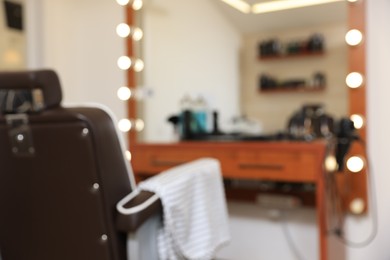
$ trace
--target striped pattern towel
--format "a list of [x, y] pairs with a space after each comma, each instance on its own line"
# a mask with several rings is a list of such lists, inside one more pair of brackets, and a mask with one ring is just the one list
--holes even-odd
[[221, 174], [220, 165], [217, 160], [209, 158], [204, 158], [172, 168], [139, 184], [139, 188], [143, 190], [155, 192], [161, 199], [163, 206], [163, 226], [159, 233], [158, 242], [158, 247], [160, 260], [172, 260], [191, 259], [208, 260], [214, 258], [217, 250], [228, 242], [230, 238], [228, 224], [228, 217], [223, 184]]

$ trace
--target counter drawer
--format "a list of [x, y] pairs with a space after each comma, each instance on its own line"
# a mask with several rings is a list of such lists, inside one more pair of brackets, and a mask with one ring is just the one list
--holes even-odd
[[168, 169], [172, 167], [198, 159], [208, 157], [213, 158], [220, 160], [222, 172], [228, 171], [234, 167], [234, 154], [230, 152], [224, 151], [214, 150], [181, 149], [183, 150], [173, 149], [167, 149], [161, 150], [155, 149], [157, 150], [148, 150], [142, 151], [138, 150], [134, 156], [133, 165], [134, 171], [141, 174], [152, 175]]
[[[318, 166], [315, 165], [317, 161], [315, 155], [305, 152], [298, 152], [290, 151], [286, 152], [282, 151], [266, 151], [239, 151], [235, 163], [235, 172], [239, 173], [239, 177], [246, 179], [265, 179], [289, 181], [315, 181], [318, 170]], [[236, 175], [231, 177], [237, 178]]]

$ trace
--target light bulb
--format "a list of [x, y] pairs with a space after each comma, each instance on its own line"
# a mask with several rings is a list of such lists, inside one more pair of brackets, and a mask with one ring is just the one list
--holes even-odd
[[359, 1], [357, 0], [349, 0], [347, 1], [353, 3]]
[[127, 132], [131, 130], [132, 126], [132, 122], [128, 119], [121, 119], [118, 124], [118, 126], [119, 130], [123, 132]]
[[119, 36], [123, 38], [125, 38], [129, 36], [131, 31], [130, 26], [128, 24], [124, 23], [120, 23], [116, 28], [116, 31], [118, 35]]
[[360, 87], [363, 83], [363, 77], [360, 73], [356, 72], [352, 72], [347, 76], [346, 80], [346, 84], [351, 88], [356, 88]]
[[364, 125], [364, 119], [362, 115], [356, 114], [354, 114], [350, 116], [350, 118], [353, 122], [354, 123], [354, 127], [357, 129], [361, 129]]
[[117, 92], [117, 95], [119, 99], [125, 101], [130, 99], [132, 95], [132, 93], [130, 89], [130, 88], [123, 86], [124, 87], [120, 87]]
[[143, 33], [142, 29], [141, 29], [137, 27], [133, 29], [132, 33], [132, 37], [134, 41], [138, 41], [142, 39], [143, 37]]
[[135, 122], [135, 127], [136, 131], [140, 132], [141, 131], [143, 130], [145, 125], [144, 121], [140, 119], [136, 119]]
[[143, 1], [141, 0], [133, 0], [132, 7], [132, 8], [136, 11], [140, 10], [143, 6]]
[[361, 171], [364, 167], [364, 161], [361, 157], [357, 156], [351, 156], [347, 161], [347, 166], [348, 170], [354, 173], [357, 173]]
[[122, 56], [118, 59], [117, 63], [118, 67], [123, 70], [126, 70], [130, 68], [132, 64], [132, 62], [130, 58], [126, 56]]
[[337, 167], [337, 162], [335, 156], [331, 155], [330, 155], [326, 157], [325, 162], [325, 168], [328, 172], [332, 172], [336, 171]]
[[129, 0], [116, 0], [118, 4], [124, 6], [128, 4], [129, 2]]
[[137, 72], [139, 72], [143, 70], [144, 68], [144, 63], [141, 59], [137, 59], [135, 62], [134, 66], [134, 70]]
[[363, 37], [362, 33], [358, 30], [357, 29], [353, 29], [349, 31], [348, 31], [345, 37], [346, 42], [351, 46], [355, 46], [361, 43], [363, 38]]
[[350, 203], [349, 207], [351, 212], [355, 214], [362, 214], [364, 211], [365, 207], [365, 203], [363, 199], [359, 198], [354, 198]]

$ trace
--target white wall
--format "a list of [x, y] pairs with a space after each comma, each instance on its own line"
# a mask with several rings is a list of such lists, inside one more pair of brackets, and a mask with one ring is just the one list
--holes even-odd
[[[39, 29], [41, 15], [44, 26], [39, 33], [42, 37], [37, 39], [31, 36], [34, 43], [43, 42], [30, 49], [30, 67], [53, 67], [59, 71], [65, 88], [65, 98], [69, 101], [96, 101], [106, 103], [119, 115], [124, 115], [123, 104], [118, 101], [115, 95], [117, 87], [124, 82], [124, 75], [115, 66], [117, 56], [124, 52], [121, 40], [117, 39], [113, 29], [118, 22], [122, 21], [123, 11], [111, 0], [41, 0], [43, 10], [39, 9], [29, 16]], [[369, 151], [376, 180], [378, 200], [380, 226], [378, 236], [370, 246], [360, 249], [345, 248], [346, 260], [386, 260], [390, 259], [388, 244], [390, 240], [390, 209], [388, 201], [390, 194], [388, 186], [390, 182], [390, 168], [388, 154], [390, 143], [390, 122], [388, 118], [388, 100], [390, 96], [390, 81], [388, 70], [390, 66], [390, 35], [388, 28], [390, 21], [390, 2], [386, 0], [368, 1], [368, 32], [367, 36], [368, 78], [368, 135]], [[276, 259], [291, 260], [295, 259], [285, 241], [282, 231], [281, 223], [269, 221], [265, 212], [252, 205], [230, 203], [230, 207], [233, 240], [231, 244], [220, 253], [222, 259], [261, 259], [272, 260]], [[316, 259], [318, 247], [314, 211], [310, 210], [303, 210], [292, 213], [289, 218], [289, 227], [297, 245], [306, 259]], [[362, 240], [370, 228], [369, 218], [351, 218], [348, 222], [348, 228], [351, 239]], [[39, 4], [40, 0], [28, 0], [30, 4]], [[223, 88], [220, 93], [227, 93]]]
[[117, 58], [125, 53], [124, 40], [117, 36], [115, 30], [116, 25], [124, 20], [124, 10], [113, 0], [27, 0], [28, 10], [27, 14], [28, 22], [28, 64], [30, 68], [53, 68], [58, 72], [63, 86], [64, 101], [67, 103], [96, 102], [104, 104], [112, 109], [118, 118], [125, 117], [125, 104], [117, 99], [116, 94], [117, 89], [125, 83], [125, 73], [117, 68], [116, 63]]
[[144, 107], [144, 116], [146, 124], [145, 137], [146, 141], [172, 141], [172, 128], [166, 121], [169, 115], [180, 113], [180, 100], [185, 94], [196, 95], [200, 94], [208, 99], [210, 108], [218, 110], [222, 120], [239, 114], [239, 58], [240, 36], [217, 10], [210, 0], [152, 0], [144, 9], [144, 26], [145, 31], [144, 44], [145, 61], [144, 84], [153, 89], [155, 94], [153, 98], [147, 100]]

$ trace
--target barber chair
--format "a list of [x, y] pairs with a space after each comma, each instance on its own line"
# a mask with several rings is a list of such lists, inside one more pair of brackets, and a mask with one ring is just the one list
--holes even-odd
[[[161, 201], [152, 193], [144, 191], [133, 193], [135, 186], [131, 170], [123, 155], [123, 146], [109, 114], [102, 109], [85, 107], [65, 108], [61, 106], [62, 95], [59, 80], [55, 72], [46, 70], [24, 72], [0, 72], [0, 260], [123, 260], [128, 259], [127, 251], [128, 233], [135, 235], [152, 218], [158, 219], [162, 209]], [[126, 202], [120, 207], [131, 209], [125, 214], [120, 214], [116, 209], [117, 203], [129, 194], [133, 194], [130, 202]], [[138, 256], [138, 258], [153, 260], [152, 256]]]

